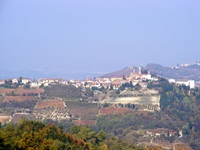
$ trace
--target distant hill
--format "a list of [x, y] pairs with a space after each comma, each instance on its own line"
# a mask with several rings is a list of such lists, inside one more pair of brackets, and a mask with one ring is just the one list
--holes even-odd
[[55, 71], [42, 71], [27, 69], [29, 70], [19, 70], [15, 71], [9, 70], [0, 70], [0, 79], [18, 78], [21, 77], [27, 77], [31, 79], [49, 78], [55, 78], [72, 79], [83, 79], [98, 76], [102, 75], [102, 73], [88, 72], [73, 72]]
[[[200, 81], [200, 63], [184, 64], [177, 66], [169, 67], [163, 66], [159, 64], [150, 63], [143, 67], [142, 66], [142, 70], [150, 70], [151, 72], [152, 73], [161, 76], [169, 78], [178, 79], [190, 79], [198, 81]], [[105, 78], [118, 77], [122, 77], [123, 75], [128, 76], [129, 76], [131, 72], [136, 71], [136, 72], [138, 71], [138, 67], [126, 67], [126, 68], [100, 76], [100, 77]]]
[[123, 75], [128, 76], [129, 76], [131, 72], [136, 71], [137, 71], [137, 67], [128, 67], [124, 68], [124, 69], [109, 73], [99, 77], [104, 78], [119, 77], [123, 77]]
[[148, 70], [149, 70], [153, 73], [157, 75], [163, 76], [168, 78], [181, 79], [192, 79], [198, 81], [200, 81], [200, 63], [185, 64], [177, 66], [169, 67], [165, 67], [161, 65], [157, 64], [155, 64], [151, 63], [151, 64], [146, 65], [145, 69]]
[[[129, 76], [131, 72], [135, 71], [137, 72], [139, 67], [133, 66], [130, 67], [127, 67], [123, 69], [102, 75], [102, 73], [90, 72], [74, 72], [54, 71], [48, 71], [28, 70], [10, 71], [12, 70], [0, 70], [0, 79], [16, 78], [23, 77], [27, 77], [32, 79], [49, 78], [53, 78], [74, 79], [82, 79], [96, 77], [108, 78], [115, 77], [123, 77], [123, 75], [128, 76]], [[180, 79], [192, 79], [198, 81], [200, 81], [200, 61], [199, 63], [183, 64], [175, 66], [169, 67], [158, 64], [150, 63], [145, 66], [142, 67], [142, 70], [149, 70], [154, 74], [165, 77], [169, 78]]]

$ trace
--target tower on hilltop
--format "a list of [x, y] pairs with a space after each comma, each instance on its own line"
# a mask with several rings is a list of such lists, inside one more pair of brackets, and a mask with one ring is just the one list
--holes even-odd
[[138, 68], [138, 74], [142, 74], [142, 71], [140, 65]]

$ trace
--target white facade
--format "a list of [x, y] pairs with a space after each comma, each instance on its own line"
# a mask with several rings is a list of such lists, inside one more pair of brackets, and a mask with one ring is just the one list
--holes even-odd
[[39, 87], [39, 84], [36, 82], [32, 82], [30, 85], [31, 88], [35, 88]]
[[152, 80], [151, 75], [152, 74], [143, 74], [140, 79], [145, 80]]
[[31, 80], [29, 79], [22, 79], [22, 84], [28, 84], [26, 83], [31, 82]]
[[190, 89], [195, 88], [195, 82], [196, 81], [192, 80], [187, 81], [189, 82]]
[[181, 85], [189, 86], [191, 90], [192, 89], [195, 88], [195, 81], [193, 80], [189, 80], [185, 81], [177, 81], [174, 83]]
[[175, 83], [175, 79], [168, 79], [169, 83]]
[[12, 83], [18, 83], [18, 79], [14, 78], [13, 80], [12, 78]]
[[5, 84], [5, 80], [0, 80], [0, 85]]

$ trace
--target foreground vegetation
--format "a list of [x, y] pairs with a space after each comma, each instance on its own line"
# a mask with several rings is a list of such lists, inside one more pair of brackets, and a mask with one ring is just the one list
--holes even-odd
[[142, 150], [143, 148], [138, 147], [131, 143], [114, 138], [106, 139], [106, 133], [103, 131], [99, 131], [97, 134], [88, 127], [84, 126], [74, 126], [70, 129], [71, 133], [64, 132], [62, 125], [58, 127], [52, 124], [44, 124], [40, 122], [24, 120], [22, 119], [16, 127], [12, 124], [8, 124], [4, 127], [1, 127], [0, 132], [0, 150], [17, 149], [25, 150], [27, 149], [56, 150], [89, 150], [94, 149], [105, 150], [109, 149], [114, 150], [121, 149], [138, 150]]

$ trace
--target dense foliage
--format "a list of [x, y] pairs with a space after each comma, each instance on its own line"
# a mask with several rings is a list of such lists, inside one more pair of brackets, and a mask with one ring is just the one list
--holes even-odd
[[45, 150], [52, 149], [56, 150], [57, 149], [91, 149], [89, 145], [85, 142], [82, 140], [73, 137], [73, 135], [63, 132], [63, 130], [54, 126], [49, 124], [45, 125], [39, 122], [22, 120], [21, 121], [16, 127], [14, 125], [10, 124], [0, 130], [0, 149], [19, 149], [23, 150], [28, 149], [41, 149]]
[[194, 149], [199, 149], [200, 145], [200, 91], [197, 89], [190, 90], [184, 86], [173, 89], [173, 91], [166, 94], [171, 95], [172, 98], [169, 106], [168, 104], [163, 110], [173, 121], [173, 124], [178, 128], [183, 130], [184, 138], [189, 142], [191, 147]]
[[121, 149], [125, 149], [129, 148], [131, 150], [137, 150], [142, 149], [132, 144], [121, 141], [116, 138], [112, 139], [106, 139], [106, 133], [103, 131], [96, 133], [88, 127], [84, 126], [73, 126], [71, 129], [71, 134], [64, 132], [62, 127], [56, 127], [55, 125], [49, 124], [46, 125], [42, 123], [34, 121], [21, 120], [16, 127], [12, 124], [9, 124], [4, 127], [0, 129], [0, 150], [15, 149], [25, 150], [27, 149], [56, 150], [84, 150], [88, 150], [92, 149], [101, 150], [116, 149], [114, 150]]

